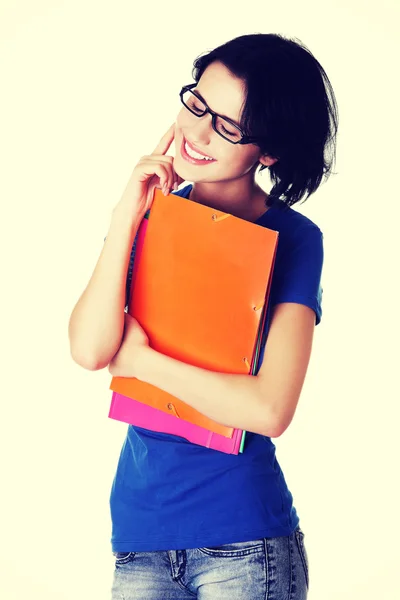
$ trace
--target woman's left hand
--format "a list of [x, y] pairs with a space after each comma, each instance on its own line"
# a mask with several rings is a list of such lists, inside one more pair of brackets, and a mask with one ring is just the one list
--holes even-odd
[[149, 339], [145, 332], [136, 319], [125, 313], [125, 320], [123, 338], [119, 349], [109, 364], [108, 369], [112, 376], [131, 378], [132, 377], [137, 377], [139, 362], [143, 355], [149, 348]]

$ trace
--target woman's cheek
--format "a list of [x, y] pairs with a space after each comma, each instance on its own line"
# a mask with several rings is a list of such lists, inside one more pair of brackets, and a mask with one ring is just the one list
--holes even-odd
[[182, 128], [185, 127], [189, 126], [190, 122], [190, 115], [189, 115], [187, 110], [183, 107], [178, 114], [176, 120], [176, 128], [180, 130], [179, 133], [182, 134]]

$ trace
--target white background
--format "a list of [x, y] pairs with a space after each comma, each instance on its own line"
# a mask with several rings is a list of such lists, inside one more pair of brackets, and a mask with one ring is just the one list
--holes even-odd
[[[310, 562], [311, 600], [394, 600], [399, 598], [398, 459], [399, 395], [398, 242], [399, 195], [398, 44], [399, 4], [394, 0], [368, 1], [236, 2], [171, 2], [3, 0], [0, 11], [0, 94], [1, 292], [2, 408], [1, 428], [0, 595], [6, 600], [109, 600], [114, 563], [110, 542], [109, 492], [127, 425], [107, 418], [111, 396], [109, 371], [87, 372], [70, 359], [67, 328], [71, 311], [89, 279], [107, 234], [111, 215], [140, 156], [149, 154], [180, 111], [179, 89], [190, 81], [194, 57], [243, 33], [280, 33], [302, 40], [326, 69], [340, 106], [336, 173], [304, 205], [296, 207], [322, 228], [325, 244], [323, 318], [316, 331], [312, 358], [296, 415], [289, 429], [274, 443], [300, 518]], [[268, 192], [271, 183], [265, 170], [259, 181]]]

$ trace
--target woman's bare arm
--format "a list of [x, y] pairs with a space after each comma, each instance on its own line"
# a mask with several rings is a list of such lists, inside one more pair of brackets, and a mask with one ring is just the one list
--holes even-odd
[[126, 296], [126, 280], [132, 245], [142, 218], [140, 214], [133, 214], [132, 210], [126, 209], [122, 206], [115, 207], [107, 237], [96, 265], [88, 284], [74, 308], [70, 318], [68, 331], [70, 343], [70, 349], [73, 360], [81, 366], [90, 370], [98, 370], [107, 366], [117, 351], [121, 343], [124, 327], [124, 312]]

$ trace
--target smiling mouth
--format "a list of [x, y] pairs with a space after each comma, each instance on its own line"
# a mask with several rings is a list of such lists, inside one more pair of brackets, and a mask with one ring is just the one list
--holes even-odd
[[204, 164], [214, 162], [217, 160], [213, 158], [196, 151], [191, 147], [187, 140], [183, 137], [181, 149], [181, 153], [186, 160], [195, 164]]

